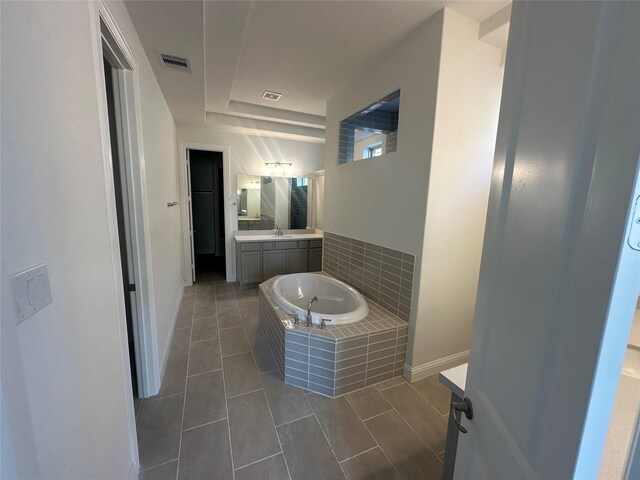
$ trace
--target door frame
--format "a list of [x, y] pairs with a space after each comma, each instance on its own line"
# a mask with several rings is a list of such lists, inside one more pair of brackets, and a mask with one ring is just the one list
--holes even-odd
[[183, 271], [184, 286], [192, 286], [196, 270], [192, 270], [192, 258], [195, 263], [193, 255], [193, 245], [191, 233], [189, 226], [192, 222], [192, 206], [190, 201], [191, 197], [190, 172], [187, 155], [187, 150], [197, 150], [217, 152], [221, 152], [223, 157], [223, 193], [225, 237], [225, 253], [226, 281], [231, 282], [236, 280], [235, 263], [235, 251], [233, 240], [234, 225], [237, 225], [237, 213], [230, 207], [229, 200], [231, 193], [230, 154], [230, 147], [226, 145], [202, 143], [186, 141], [181, 141], [177, 144], [179, 149], [181, 184], [182, 237], [184, 266]]
[[[134, 325], [134, 342], [137, 356], [136, 361], [139, 377], [138, 385], [139, 396], [146, 397], [156, 394], [159, 390], [161, 382], [161, 366], [159, 362], [151, 253], [150, 226], [149, 226], [140, 94], [139, 68], [131, 49], [106, 4], [102, 1], [88, 3], [92, 36], [92, 49], [97, 91], [97, 104], [101, 136], [107, 217], [115, 291], [122, 291], [122, 273], [117, 220], [106, 92], [103, 67], [103, 41], [110, 49], [109, 55], [114, 56], [123, 69], [119, 71], [119, 85], [123, 120], [123, 142], [127, 175], [131, 179], [129, 186], [132, 244], [132, 260], [135, 266], [136, 300], [135, 305], [137, 321]], [[139, 466], [136, 426], [127, 338], [127, 329], [124, 296], [116, 295], [117, 324], [121, 345], [121, 364], [132, 464], [129, 478], [136, 478]]]

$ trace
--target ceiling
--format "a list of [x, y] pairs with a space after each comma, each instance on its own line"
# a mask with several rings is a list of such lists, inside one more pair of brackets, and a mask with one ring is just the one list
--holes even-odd
[[[254, 1], [200, 1], [126, 0], [126, 5], [176, 123], [188, 125], [212, 125], [240, 131], [280, 130], [281, 135], [321, 141], [324, 136], [325, 102], [343, 88], [381, 54], [389, 49], [444, 6], [480, 22], [487, 21], [486, 35], [494, 44], [501, 41], [494, 31], [501, 26], [498, 13], [510, 5], [510, 0], [474, 1], [328, 1], [309, 0], [287, 1], [258, 0]], [[160, 61], [160, 53], [190, 58], [191, 73], [164, 66]], [[283, 93], [282, 98], [277, 102], [260, 98], [265, 90]]]

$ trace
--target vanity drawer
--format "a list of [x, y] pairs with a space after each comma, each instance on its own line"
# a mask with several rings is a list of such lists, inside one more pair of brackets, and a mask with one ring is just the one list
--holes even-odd
[[310, 247], [313, 248], [321, 248], [323, 244], [323, 240], [322, 239], [319, 239], [315, 240], [310, 240]]
[[273, 242], [262, 242], [262, 250], [265, 251], [269, 251], [274, 249], [273, 244]]
[[297, 243], [294, 239], [294, 241], [279, 241], [274, 243], [276, 243], [275, 248], [278, 250], [289, 249], [293, 249], [297, 248]]
[[261, 247], [261, 244], [257, 242], [256, 243], [250, 242], [252, 243], [240, 243], [240, 251], [260, 251]]
[[298, 241], [298, 248], [303, 249], [309, 248], [308, 247], [308, 241], [306, 240], [302, 240], [304, 241]]

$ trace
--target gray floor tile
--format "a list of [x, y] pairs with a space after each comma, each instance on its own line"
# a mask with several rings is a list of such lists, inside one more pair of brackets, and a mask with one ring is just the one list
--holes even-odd
[[257, 302], [248, 302], [244, 303], [241, 303], [239, 307], [239, 312], [243, 320], [248, 320], [254, 318], [258, 316], [259, 307]]
[[406, 380], [401, 376], [399, 376], [377, 384], [374, 386], [379, 390], [381, 390], [393, 387], [401, 384], [406, 383]]
[[239, 327], [220, 330], [220, 337], [221, 353], [223, 357], [247, 352], [251, 351], [249, 345], [244, 328]]
[[438, 375], [434, 375], [412, 383], [411, 386], [417, 391], [433, 406], [442, 414], [444, 415], [449, 412], [451, 399], [451, 392], [443, 385], [438, 381]]
[[188, 354], [182, 354], [168, 357], [162, 382], [162, 385], [158, 397], [162, 397], [179, 393], [183, 393], [185, 388], [188, 359]]
[[216, 307], [218, 313], [226, 312], [232, 310], [238, 310], [238, 304], [234, 296], [231, 298], [223, 298], [218, 300]]
[[229, 419], [234, 466], [238, 468], [252, 463], [281, 451], [277, 436], [263, 389], [259, 391], [245, 394], [228, 399]]
[[219, 340], [216, 338], [214, 339], [200, 341], [192, 343], [189, 362], [189, 369], [188, 374], [191, 375], [222, 369], [222, 364], [220, 352]]
[[356, 413], [344, 397], [332, 398], [323, 397], [317, 394], [310, 394], [307, 398], [339, 461], [343, 460], [376, 446], [375, 442]]
[[145, 399], [137, 423], [137, 433], [140, 464], [142, 469], [152, 467], [178, 458], [184, 395], [177, 395], [172, 397]]
[[266, 340], [258, 340], [250, 344], [259, 373], [269, 372], [277, 369], [278, 366], [270, 346]]
[[217, 302], [215, 297], [209, 292], [204, 293], [198, 293], [196, 296], [194, 311], [194, 318], [200, 318], [212, 316], [216, 314], [216, 306]]
[[440, 480], [441, 476], [442, 465], [421, 439], [413, 432], [409, 426], [396, 411], [390, 411], [366, 421], [365, 423], [388, 458], [396, 469], [405, 480], [424, 479]]
[[277, 427], [278, 434], [280, 438], [291, 477], [294, 480], [337, 480], [345, 478], [317, 421], [315, 416], [311, 416]]
[[235, 480], [289, 480], [290, 478], [282, 453], [258, 462], [254, 464], [235, 471]]
[[223, 358], [224, 374], [227, 396], [232, 396], [245, 393], [262, 388], [259, 376], [251, 352]]
[[262, 384], [264, 388], [273, 416], [276, 425], [280, 425], [312, 414], [313, 412], [307, 400], [303, 389], [285, 384], [279, 373], [274, 371], [261, 375]]
[[217, 320], [215, 316], [211, 317], [207, 317], [194, 320], [193, 325], [192, 342], [202, 340], [214, 338], [218, 338], [218, 325]]
[[183, 432], [179, 469], [179, 478], [184, 480], [211, 479], [229, 480], [233, 478], [227, 420], [223, 420], [206, 425]]
[[401, 480], [401, 478], [380, 449], [379, 447], [345, 461], [341, 465], [348, 479], [349, 480]]
[[256, 318], [244, 322], [243, 324], [249, 341], [251, 343], [262, 339], [266, 339], [264, 332], [260, 326], [259, 322], [260, 321]]
[[226, 283], [228, 284], [216, 284], [215, 288], [217, 297], [224, 296], [231, 296], [231, 295], [235, 296], [235, 294], [234, 289], [232, 284]]
[[188, 378], [183, 423], [183, 430], [225, 418], [227, 416], [224, 393], [224, 385], [222, 371], [218, 371], [192, 376]]
[[239, 301], [243, 299], [249, 299], [247, 300], [255, 299], [257, 302], [258, 289], [256, 288], [248, 288], [244, 289], [236, 289], [235, 292], [236, 297]]
[[178, 461], [176, 460], [160, 466], [151, 468], [140, 472], [137, 480], [175, 480], [177, 471]]
[[363, 420], [387, 411], [393, 408], [375, 387], [368, 387], [349, 394], [348, 393], [347, 398], [354, 409]]
[[176, 328], [174, 331], [171, 346], [169, 352], [169, 356], [181, 354], [188, 353], [189, 349], [190, 342], [191, 336], [191, 327], [185, 328]]
[[411, 426], [426, 443], [433, 452], [439, 452], [443, 450], [445, 446], [447, 426], [447, 422], [439, 412], [425, 401], [419, 394], [412, 389], [410, 385], [404, 384], [383, 391], [382, 393], [385, 397], [395, 408], [398, 412]]
[[179, 328], [190, 327], [192, 323], [193, 316], [194, 310], [194, 297], [188, 298], [183, 298], [176, 320], [175, 328]]
[[219, 325], [220, 329], [239, 327], [243, 325], [243, 322], [241, 317], [240, 312], [237, 308], [232, 308], [232, 309], [220, 311], [218, 313], [218, 317]]

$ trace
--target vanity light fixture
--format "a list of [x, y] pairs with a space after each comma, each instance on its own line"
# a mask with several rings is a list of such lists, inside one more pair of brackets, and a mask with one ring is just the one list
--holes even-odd
[[267, 173], [271, 173], [272, 172], [277, 175], [277, 173], [281, 175], [285, 173], [289, 173], [292, 167], [293, 163], [291, 162], [283, 162], [277, 161], [275, 162], [265, 162], [265, 165]]

